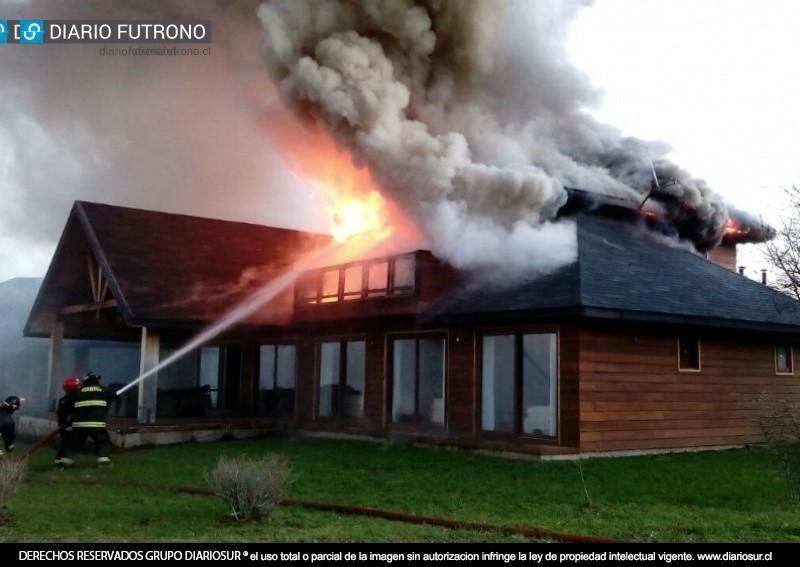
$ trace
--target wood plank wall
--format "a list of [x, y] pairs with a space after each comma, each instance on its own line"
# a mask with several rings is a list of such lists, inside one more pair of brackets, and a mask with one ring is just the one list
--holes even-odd
[[774, 368], [774, 343], [756, 333], [734, 335], [710, 331], [700, 334], [701, 368], [699, 372], [679, 372], [677, 368], [677, 331], [670, 333], [588, 327], [580, 333], [580, 444], [583, 451], [602, 451], [697, 447], [744, 444], [762, 441], [756, 422], [760, 414], [750, 406], [765, 393], [781, 397], [793, 403], [800, 402], [800, 373], [795, 368], [795, 375], [776, 375]]

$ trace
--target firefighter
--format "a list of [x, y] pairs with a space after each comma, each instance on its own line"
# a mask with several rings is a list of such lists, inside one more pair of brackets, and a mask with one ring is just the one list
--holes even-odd
[[111, 446], [110, 438], [106, 426], [106, 417], [110, 402], [116, 399], [117, 395], [115, 391], [107, 388], [100, 383], [102, 378], [99, 373], [89, 372], [83, 378], [80, 388], [72, 395], [67, 397], [68, 402], [64, 410], [67, 415], [72, 414], [72, 447], [67, 446], [66, 453], [62, 460], [69, 459], [73, 447], [77, 449], [83, 446], [87, 439], [91, 439], [94, 444], [94, 452], [96, 456], [96, 466], [101, 467], [112, 465], [109, 457]]
[[[13, 451], [16, 434], [16, 423], [12, 415], [20, 408], [20, 398], [17, 396], [9, 396], [0, 403], [0, 436], [2, 436], [4, 448], [5, 452], [10, 453]], [[4, 453], [0, 450], [0, 456]]]
[[69, 376], [62, 381], [62, 387], [64, 391], [64, 395], [58, 401], [56, 414], [59, 434], [59, 442], [56, 454], [55, 465], [58, 468], [66, 468], [73, 464], [73, 460], [66, 455], [73, 444], [72, 424], [75, 398], [81, 387], [81, 379], [77, 376]]

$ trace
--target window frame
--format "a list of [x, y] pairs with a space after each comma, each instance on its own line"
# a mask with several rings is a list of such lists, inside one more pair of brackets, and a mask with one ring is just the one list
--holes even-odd
[[[392, 297], [405, 297], [414, 296], [419, 288], [420, 266], [418, 251], [398, 255], [318, 268], [304, 273], [295, 287], [295, 305], [314, 305], [338, 303], [348, 301]], [[359, 290], [347, 289], [347, 272], [356, 268], [361, 270]], [[411, 282], [402, 284], [399, 282], [403, 262], [410, 262]], [[372, 271], [385, 264], [385, 274], [381, 274], [377, 281], [370, 277]], [[332, 290], [329, 284], [336, 280], [336, 292]]]
[[[387, 424], [394, 427], [413, 426], [429, 427], [438, 430], [447, 428], [447, 407], [448, 363], [449, 358], [448, 337], [446, 331], [431, 331], [422, 333], [394, 333], [387, 336], [387, 351], [388, 355], [387, 370], [388, 377], [387, 398]], [[441, 423], [436, 423], [433, 419], [425, 421], [424, 416], [425, 408], [420, 409], [420, 362], [420, 353], [421, 343], [425, 340], [441, 340], [442, 352], [441, 401], [442, 407]], [[414, 341], [414, 412], [411, 420], [395, 421], [394, 412], [394, 398], [396, 350], [394, 345], [399, 341]], [[428, 411], [433, 412], [433, 407]]]
[[[776, 375], [794, 375], [794, 363], [793, 348], [791, 342], [783, 342], [774, 344], [774, 367]], [[786, 350], [785, 353], [787, 358], [788, 364], [786, 369], [781, 369], [779, 366], [779, 348], [783, 346]]]
[[[258, 341], [256, 344], [258, 356], [256, 368], [256, 378], [254, 381], [254, 394], [255, 414], [270, 417], [280, 418], [293, 417], [297, 409], [297, 396], [299, 353], [299, 348], [298, 341], [289, 339], [285, 340], [270, 340]], [[292, 347], [294, 351], [294, 367], [291, 412], [281, 413], [276, 407], [276, 411], [270, 412], [260, 400], [260, 395], [262, 380], [261, 374], [263, 361], [262, 347], [271, 347], [274, 349], [272, 390], [277, 394], [279, 388], [278, 383], [279, 371], [279, 347]]]
[[[688, 333], [679, 334], [676, 341], [677, 349], [677, 367], [679, 372], [686, 373], [699, 373], [702, 369], [702, 360], [701, 341], [699, 335]], [[690, 366], [683, 366], [684, 358], [684, 350], [683, 346], [686, 340], [691, 340], [694, 345], [694, 352], [691, 358], [696, 358], [696, 365]]]
[[[315, 401], [314, 406], [314, 415], [316, 420], [333, 420], [360, 421], [364, 419], [366, 380], [367, 341], [365, 336], [359, 335], [318, 337], [315, 347], [316, 358], [314, 382]], [[361, 398], [360, 415], [356, 416], [345, 415], [345, 390], [348, 386], [348, 347], [349, 343], [361, 343], [363, 347], [363, 358], [361, 362]], [[323, 344], [338, 344], [338, 363], [337, 381], [330, 384], [336, 386], [332, 399], [332, 415], [323, 415], [320, 406], [322, 402], [322, 387], [328, 384], [322, 384], [323, 356]]]
[[[480, 331], [476, 334], [477, 362], [477, 370], [476, 391], [478, 399], [476, 421], [476, 429], [482, 436], [498, 436], [534, 439], [547, 443], [558, 443], [561, 435], [561, 381], [560, 328], [551, 326], [504, 329], [489, 329]], [[525, 377], [523, 360], [525, 335], [554, 335], [554, 374], [550, 379], [554, 382], [548, 386], [552, 389], [553, 421], [553, 433], [525, 432], [525, 422], [528, 408], [524, 407]], [[510, 335], [513, 339], [514, 358], [513, 365], [513, 431], [484, 429], [483, 415], [484, 409], [484, 340], [488, 337], [501, 337]]]

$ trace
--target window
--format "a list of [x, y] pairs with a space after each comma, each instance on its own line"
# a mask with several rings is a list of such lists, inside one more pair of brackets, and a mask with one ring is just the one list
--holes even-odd
[[345, 268], [344, 288], [343, 297], [344, 300], [359, 299], [362, 297], [363, 283], [363, 275], [364, 269], [362, 265], [356, 265]]
[[216, 411], [218, 407], [221, 380], [220, 371], [220, 347], [203, 347], [200, 351], [198, 370], [198, 386], [208, 386], [211, 400], [212, 410]]
[[700, 371], [700, 354], [699, 337], [692, 335], [681, 335], [678, 340], [678, 359], [680, 371]]
[[557, 435], [557, 333], [538, 333], [487, 335], [481, 338], [481, 427], [484, 431], [552, 437]]
[[327, 270], [322, 272], [321, 280], [322, 286], [321, 302], [329, 302], [338, 300], [339, 284], [339, 270]]
[[258, 414], [279, 417], [290, 416], [294, 414], [295, 400], [296, 348], [295, 344], [264, 344], [259, 346], [259, 356], [257, 404]]
[[775, 372], [778, 374], [793, 374], [793, 363], [792, 348], [791, 344], [785, 343], [775, 345]]
[[445, 426], [445, 339], [441, 337], [426, 337], [424, 338], [402, 338], [394, 339], [391, 344], [392, 361], [391, 380], [391, 421], [396, 424], [409, 423], [417, 425]]
[[319, 353], [319, 393], [318, 416], [323, 417], [350, 418], [362, 418], [363, 412], [365, 365], [365, 343], [361, 340], [351, 340], [349, 341], [334, 341], [321, 343]]
[[388, 295], [389, 289], [389, 283], [388, 279], [389, 273], [389, 266], [388, 262], [375, 262], [368, 265], [368, 278], [367, 295], [371, 297], [374, 296], [379, 296]]
[[416, 254], [408, 254], [386, 259], [372, 260], [307, 272], [298, 282], [296, 294], [296, 303], [307, 304], [317, 304], [375, 297], [413, 295], [416, 288]]

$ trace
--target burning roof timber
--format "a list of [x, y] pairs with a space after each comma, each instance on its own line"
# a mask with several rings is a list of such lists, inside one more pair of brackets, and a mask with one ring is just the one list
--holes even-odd
[[558, 218], [564, 218], [583, 212], [588, 212], [616, 218], [631, 218], [640, 217], [652, 228], [666, 235], [690, 241], [699, 252], [705, 252], [719, 244], [730, 245], [765, 242], [773, 238], [776, 234], [774, 228], [750, 214], [728, 206], [728, 217], [721, 235], [716, 238], [698, 238], [697, 226], [701, 226], [695, 209], [677, 197], [666, 192], [654, 190], [636, 207], [628, 200], [575, 188], [566, 188], [568, 196], [566, 203], [558, 210]]

